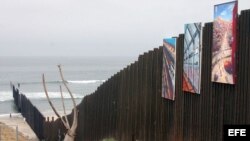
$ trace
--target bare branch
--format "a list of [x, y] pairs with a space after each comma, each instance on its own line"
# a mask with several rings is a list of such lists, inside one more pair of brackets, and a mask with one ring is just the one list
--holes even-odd
[[73, 102], [74, 107], [76, 107], [76, 103], [73, 97], [73, 95], [71, 91], [67, 85], [63, 75], [62, 70], [60, 65], [58, 65], [59, 70], [61, 78], [63, 83], [70, 95]]
[[65, 86], [70, 96], [73, 103], [74, 108], [73, 111], [73, 122], [71, 126], [72, 127], [70, 127], [68, 119], [66, 115], [66, 114], [64, 99], [61, 85], [60, 87], [61, 99], [63, 107], [64, 113], [64, 118], [59, 115], [51, 101], [48, 95], [48, 94], [45, 82], [45, 77], [43, 73], [43, 84], [45, 93], [48, 101], [51, 107], [57, 116], [59, 118], [60, 118], [67, 130], [67, 134], [65, 136], [64, 141], [74, 141], [76, 129], [78, 125], [78, 117], [79, 111], [77, 109], [75, 100], [72, 93], [69, 88], [63, 76], [62, 70], [60, 65], [58, 65], [59, 70], [63, 85]]
[[67, 85], [65, 80], [63, 76], [62, 70], [60, 65], [58, 65], [59, 70], [61, 78], [63, 83], [70, 95], [74, 106], [74, 117], [71, 129], [75, 130], [77, 126], [78, 118], [77, 114], [76, 103], [72, 93]]
[[64, 117], [66, 121], [67, 126], [70, 127], [67, 116], [66, 117], [66, 112], [65, 107], [63, 94], [61, 84], [60, 86], [60, 90], [62, 103], [64, 112]]
[[46, 97], [51, 107], [58, 118], [60, 118], [66, 128], [69, 129], [69, 125], [68, 127], [67, 125], [64, 120], [63, 120], [59, 114], [56, 110], [49, 97], [47, 89], [45, 82], [45, 78], [44, 73], [42, 77], [43, 83], [43, 85]]

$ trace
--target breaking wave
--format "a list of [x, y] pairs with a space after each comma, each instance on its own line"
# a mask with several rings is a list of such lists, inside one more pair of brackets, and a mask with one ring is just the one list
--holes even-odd
[[84, 84], [97, 83], [101, 83], [106, 81], [104, 80], [70, 80], [66, 82], [68, 82], [69, 83], [80, 84]]
[[[68, 80], [65, 82], [75, 84], [87, 84], [102, 83], [106, 81], [104, 80]], [[36, 84], [40, 84], [43, 82], [22, 82], [19, 84], [24, 85]], [[58, 84], [62, 83], [62, 81], [46, 81], [47, 84]], [[9, 83], [8, 84], [9, 86]]]
[[[44, 92], [23, 92], [26, 97], [30, 99], [46, 99], [46, 96]], [[0, 102], [8, 101], [13, 100], [14, 100], [13, 98], [12, 91], [0, 91]], [[61, 96], [60, 92], [47, 92], [49, 93], [49, 97], [52, 99], [61, 98]], [[77, 98], [82, 98], [85, 96], [83, 95], [73, 93], [74, 98], [79, 99]], [[63, 95], [63, 97], [67, 99], [71, 97], [70, 96], [68, 93], [64, 92]]]

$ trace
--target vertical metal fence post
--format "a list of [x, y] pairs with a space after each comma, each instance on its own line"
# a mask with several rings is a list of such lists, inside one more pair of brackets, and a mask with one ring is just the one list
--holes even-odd
[[0, 126], [0, 141], [1, 141], [1, 130], [2, 126]]
[[18, 124], [16, 127], [16, 141], [18, 141]]
[[58, 140], [61, 141], [61, 133], [59, 128], [58, 133]]

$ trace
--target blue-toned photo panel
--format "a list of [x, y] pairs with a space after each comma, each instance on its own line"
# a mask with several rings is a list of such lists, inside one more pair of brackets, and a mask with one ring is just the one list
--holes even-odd
[[183, 91], [200, 94], [200, 87], [201, 67], [201, 42], [201, 32], [202, 24], [200, 23], [190, 23], [192, 24], [187, 24], [185, 25], [184, 40], [184, 47], [183, 74]]

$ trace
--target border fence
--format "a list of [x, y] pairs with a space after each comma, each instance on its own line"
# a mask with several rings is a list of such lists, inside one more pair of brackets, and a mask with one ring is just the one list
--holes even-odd
[[40, 112], [30, 101], [25, 95], [19, 93], [19, 90], [14, 87], [16, 86], [12, 86], [13, 88], [13, 93], [14, 101], [16, 105], [19, 112], [21, 112], [22, 116], [24, 117], [26, 121], [35, 133], [39, 139], [44, 139], [44, 129], [45, 119], [43, 115]]
[[[236, 52], [237, 68], [237, 80], [235, 85], [230, 85], [211, 82], [212, 37], [213, 23], [206, 23], [203, 29], [202, 45], [203, 49], [202, 53], [201, 90], [200, 95], [196, 95], [182, 91], [183, 59], [183, 47], [184, 35], [180, 34], [177, 39], [176, 78], [176, 82], [175, 101], [168, 100], [161, 97], [162, 65], [162, 46], [139, 56], [138, 60], [128, 66], [119, 72], [115, 74], [100, 86], [91, 94], [84, 97], [81, 103], [77, 106], [79, 110], [79, 116], [78, 127], [76, 133], [76, 141], [92, 141], [112, 138], [119, 141], [154, 141], [221, 141], [223, 138], [223, 125], [228, 124], [250, 124], [250, 64], [250, 10], [243, 10], [239, 16], [238, 33], [238, 51]], [[21, 108], [20, 108], [32, 128], [40, 137], [44, 134], [47, 140], [58, 140], [66, 131], [59, 119], [55, 121], [48, 122], [42, 126], [44, 122], [44, 117], [39, 115], [26, 97], [22, 96]], [[68, 115], [70, 122], [72, 122], [72, 114]], [[18, 101], [19, 99], [15, 98], [16, 105], [19, 105]]]

